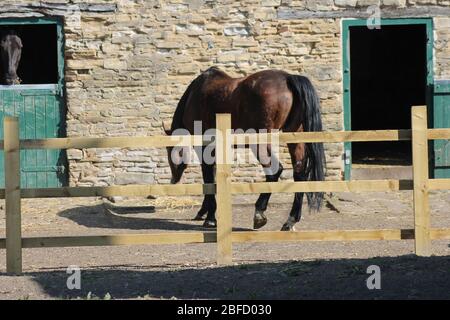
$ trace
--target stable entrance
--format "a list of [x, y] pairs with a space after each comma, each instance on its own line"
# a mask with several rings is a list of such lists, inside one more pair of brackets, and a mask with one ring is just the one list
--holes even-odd
[[[26, 19], [0, 19], [0, 32], [14, 31], [20, 38], [23, 44], [22, 55], [17, 72], [21, 80], [21, 84], [11, 85], [0, 85], [0, 139], [3, 139], [3, 116], [19, 116], [20, 134], [20, 139], [33, 139], [65, 137], [64, 88], [64, 61], [62, 24], [59, 19], [41, 18], [28, 18]], [[57, 187], [66, 185], [67, 179], [67, 164], [65, 152], [61, 150], [22, 150], [20, 154], [21, 160], [21, 187], [25, 188], [48, 187]], [[4, 153], [0, 151], [0, 187], [4, 187]]]
[[[352, 130], [411, 129], [411, 105], [425, 105], [430, 103], [430, 93], [429, 89], [432, 85], [432, 62], [430, 46], [432, 42], [432, 37], [431, 19], [399, 19], [397, 20], [383, 20], [379, 29], [367, 27], [366, 20], [347, 20], [343, 22], [344, 74], [344, 104], [345, 130]], [[388, 165], [406, 168], [411, 165], [411, 142], [380, 142], [346, 143], [345, 148], [345, 179], [350, 179], [352, 175], [352, 166], [368, 168]]]

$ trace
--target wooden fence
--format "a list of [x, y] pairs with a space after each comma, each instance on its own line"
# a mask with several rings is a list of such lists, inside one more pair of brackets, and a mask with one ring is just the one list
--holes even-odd
[[[37, 140], [19, 140], [19, 130], [17, 118], [6, 117], [4, 121], [4, 142], [0, 142], [0, 146], [5, 151], [5, 189], [0, 189], [0, 198], [5, 198], [6, 224], [6, 239], [0, 239], [0, 248], [6, 248], [7, 272], [18, 274], [22, 273], [22, 248], [128, 245], [139, 244], [168, 244], [217, 242], [217, 263], [226, 265], [232, 263], [232, 244], [242, 242], [303, 241], [329, 241], [392, 240], [415, 239], [415, 253], [421, 256], [430, 256], [432, 239], [450, 239], [450, 229], [436, 229], [430, 227], [430, 212], [428, 200], [429, 190], [439, 190], [450, 189], [450, 179], [428, 179], [428, 140], [439, 139], [450, 139], [450, 129], [427, 129], [427, 109], [425, 106], [412, 107], [412, 130], [354, 131], [293, 133], [280, 133], [278, 137], [280, 143], [309, 142], [328, 142], [385, 141], [411, 140], [413, 149], [413, 180], [365, 180], [341, 181], [232, 183], [230, 163], [221, 163], [217, 165], [216, 184], [146, 185], [113, 186], [103, 187], [77, 187], [20, 189], [20, 168], [19, 149], [109, 148], [187, 146], [198, 146], [204, 144], [202, 136], [165, 136], [98, 138], [57, 138]], [[21, 198], [63, 197], [116, 196], [180, 195], [201, 195], [203, 194], [217, 194], [217, 214], [218, 226], [216, 232], [174, 232], [160, 233], [81, 236], [37, 237], [21, 237]], [[273, 231], [232, 231], [232, 194], [291, 192], [342, 192], [397, 191], [399, 190], [413, 190], [414, 198], [414, 228], [407, 229], [353, 230], [308, 231], [291, 232]], [[233, 145], [245, 141], [255, 141], [257, 134], [231, 135], [224, 134], [231, 128], [230, 114], [219, 114], [217, 118], [217, 130], [221, 132], [216, 142], [216, 156], [226, 160], [231, 153]]]

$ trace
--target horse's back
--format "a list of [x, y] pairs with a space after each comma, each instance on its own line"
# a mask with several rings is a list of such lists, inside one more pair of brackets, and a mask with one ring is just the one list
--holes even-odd
[[202, 83], [195, 92], [191, 92], [186, 108], [185, 117], [185, 126], [191, 129], [194, 120], [201, 120], [204, 129], [215, 127], [215, 113], [231, 113], [233, 128], [252, 129], [278, 129], [282, 127], [287, 118], [292, 106], [292, 94], [287, 83], [288, 73], [280, 70], [263, 70], [241, 78], [233, 78], [216, 67], [211, 67], [202, 73], [199, 77]]

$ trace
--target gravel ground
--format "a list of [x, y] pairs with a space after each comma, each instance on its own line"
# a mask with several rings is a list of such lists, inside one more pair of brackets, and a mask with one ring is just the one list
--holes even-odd
[[[415, 247], [412, 240], [398, 241], [310, 242], [250, 243], [234, 245], [234, 265], [229, 267], [215, 267], [215, 244], [125, 246], [117, 247], [104, 247], [23, 249], [24, 275], [20, 277], [5, 275], [5, 250], [0, 249], [0, 299], [39, 299], [84, 298], [90, 297], [130, 299], [210, 298], [217, 299], [310, 299], [335, 298], [339, 299], [358, 298], [368, 299], [437, 298], [450, 299], [450, 241], [433, 241], [433, 257], [419, 258], [412, 255]], [[104, 200], [98, 198], [42, 199], [23, 200], [23, 236], [83, 235], [188, 231], [203, 230], [199, 221], [192, 221], [201, 199], [196, 197], [182, 198], [177, 197], [175, 203], [185, 199], [189, 205], [172, 207], [163, 204], [168, 201], [140, 199], [124, 199], [116, 203], [113, 212], [105, 209]], [[334, 202], [339, 212], [326, 208], [318, 213], [305, 212], [301, 222], [297, 226], [297, 230], [401, 228], [413, 228], [412, 192], [338, 193], [334, 195]], [[292, 200], [292, 195], [275, 194], [267, 211], [269, 222], [262, 230], [278, 230], [286, 219]], [[450, 227], [450, 191], [431, 193], [432, 227]], [[233, 223], [236, 230], [250, 229], [252, 225], [253, 206], [256, 196], [234, 196]], [[71, 264], [81, 267], [81, 289], [69, 290], [66, 285], [68, 275], [66, 270]], [[381, 270], [381, 290], [369, 290], [366, 285], [369, 265], [378, 265]], [[0, 203], [0, 238], [5, 236], [4, 203]]]

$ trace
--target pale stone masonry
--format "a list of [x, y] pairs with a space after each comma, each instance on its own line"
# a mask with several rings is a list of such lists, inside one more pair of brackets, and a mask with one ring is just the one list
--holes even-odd
[[[233, 1], [227, 0], [176, 0], [154, 1], [150, 0], [72, 1], [55, 0], [41, 1], [14, 0], [0, 2], [0, 17], [53, 16], [64, 16], [67, 101], [67, 136], [137, 136], [162, 134], [161, 120], [171, 118], [177, 103], [188, 84], [203, 70], [214, 65], [235, 76], [243, 76], [263, 69], [272, 68], [305, 75], [311, 79], [320, 94], [325, 130], [343, 130], [341, 21], [345, 18], [360, 18], [368, 16], [367, 7], [381, 2], [376, 0], [254, 0]], [[168, 183], [170, 175], [165, 149], [126, 150], [110, 149], [68, 150], [70, 185], [105, 185], [139, 183]], [[433, 17], [435, 29], [434, 69], [437, 78], [450, 78], [450, 0], [381, 0], [382, 17]], [[341, 179], [343, 167], [341, 143], [326, 145], [328, 179]], [[262, 170], [256, 165], [234, 167], [234, 179], [246, 181], [262, 179]], [[187, 170], [186, 183], [199, 178], [199, 166], [192, 166]], [[284, 153], [281, 158], [288, 164], [288, 156]], [[292, 178], [287, 169], [283, 177]]]

